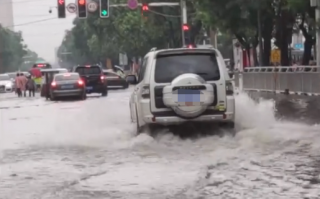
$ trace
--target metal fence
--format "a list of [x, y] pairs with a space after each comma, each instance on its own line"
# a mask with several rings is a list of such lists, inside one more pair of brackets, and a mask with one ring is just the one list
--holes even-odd
[[251, 91], [255, 90], [256, 91], [284, 92], [296, 93], [301, 94], [320, 94], [320, 67], [310, 66], [305, 66], [301, 67], [257, 67], [247, 68], [242, 72], [235, 72], [234, 75], [235, 82], [235, 86], [243, 90]]

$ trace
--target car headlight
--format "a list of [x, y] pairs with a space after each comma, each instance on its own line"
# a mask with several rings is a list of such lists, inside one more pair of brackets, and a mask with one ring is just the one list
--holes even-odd
[[12, 83], [8, 83], [7, 82], [6, 87], [12, 87]]

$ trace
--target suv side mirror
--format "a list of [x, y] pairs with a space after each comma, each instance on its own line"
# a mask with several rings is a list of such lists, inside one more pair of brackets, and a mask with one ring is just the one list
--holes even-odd
[[137, 79], [135, 75], [127, 75], [125, 79], [126, 79], [126, 80], [129, 84], [133, 84], [134, 85], [138, 83]]

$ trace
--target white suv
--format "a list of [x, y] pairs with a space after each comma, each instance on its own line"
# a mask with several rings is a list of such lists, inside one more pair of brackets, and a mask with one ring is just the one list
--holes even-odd
[[138, 134], [145, 127], [151, 127], [155, 125], [161, 125], [165, 126], [178, 125], [188, 122], [198, 122], [218, 124], [226, 128], [233, 129], [235, 125], [235, 101], [231, 79], [227, 71], [223, 57], [217, 49], [211, 48], [196, 48], [192, 49], [186, 48], [180, 48], [176, 49], [169, 49], [159, 50], [153, 49], [144, 57], [143, 62], [137, 77], [132, 75], [127, 76], [127, 81], [133, 84], [137, 84], [130, 98], [130, 104], [131, 120], [136, 123]]

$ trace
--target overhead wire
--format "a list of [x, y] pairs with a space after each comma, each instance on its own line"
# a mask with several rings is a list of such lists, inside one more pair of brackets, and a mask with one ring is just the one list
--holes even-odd
[[3, 4], [1, 5], [6, 4], [15, 4], [26, 3], [39, 2], [43, 2], [43, 0], [25, 0], [21, 1], [14, 1], [0, 2], [0, 5]]
[[11, 26], [7, 26], [6, 28], [16, 27], [17, 26], [21, 26], [28, 25], [41, 22], [46, 21], [57, 19], [55, 16], [54, 18], [50, 18], [38, 20], [24, 23], [19, 24]]

